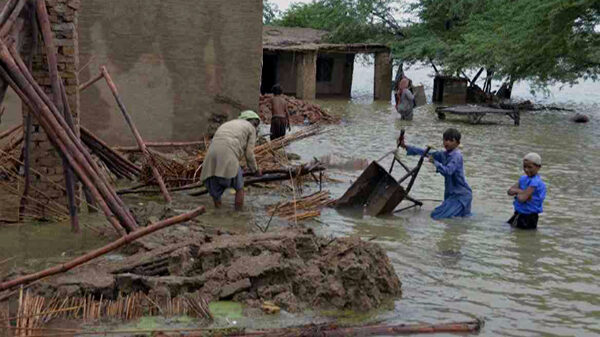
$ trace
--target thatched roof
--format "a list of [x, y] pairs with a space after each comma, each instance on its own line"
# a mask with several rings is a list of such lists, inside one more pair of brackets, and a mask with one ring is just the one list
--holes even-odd
[[317, 51], [328, 52], [351, 53], [371, 53], [385, 51], [389, 51], [389, 48], [383, 44], [330, 44], [323, 41], [328, 32], [309, 28], [287, 27], [263, 26], [263, 50], [268, 51]]

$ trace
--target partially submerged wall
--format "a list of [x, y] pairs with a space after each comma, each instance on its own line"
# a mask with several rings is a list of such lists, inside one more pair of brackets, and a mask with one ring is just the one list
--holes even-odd
[[[258, 105], [262, 52], [262, 0], [234, 1], [188, 0], [86, 0], [82, 4], [79, 30], [81, 65], [89, 64], [80, 74], [82, 83], [98, 72], [98, 66], [105, 64], [116, 83], [127, 107], [144, 138], [150, 140], [180, 140], [199, 139], [205, 133], [215, 129], [218, 124], [238, 114], [242, 108], [258, 109]], [[126, 126], [105, 83], [98, 83], [81, 93], [81, 123], [112, 144], [132, 144], [134, 140]]]

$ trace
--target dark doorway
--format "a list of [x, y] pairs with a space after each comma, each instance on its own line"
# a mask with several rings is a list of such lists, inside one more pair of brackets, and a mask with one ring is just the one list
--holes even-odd
[[263, 57], [262, 73], [261, 88], [261, 94], [272, 93], [272, 88], [278, 81], [278, 55], [274, 55], [264, 54]]
[[334, 63], [334, 59], [332, 57], [322, 56], [318, 56], [317, 60], [316, 75], [316, 82], [332, 82], [332, 76]]

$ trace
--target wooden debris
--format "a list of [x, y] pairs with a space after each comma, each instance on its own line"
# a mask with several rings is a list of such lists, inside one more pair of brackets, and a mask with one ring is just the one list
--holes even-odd
[[139, 229], [105, 246], [88, 253], [71, 261], [39, 272], [14, 279], [0, 284], [0, 291], [12, 288], [18, 285], [29, 283], [52, 275], [65, 272], [87, 262], [123, 246], [139, 238], [166, 227], [174, 225], [189, 220], [198, 216], [204, 212], [205, 208], [201, 206], [190, 212], [170, 218], [144, 228]]
[[[163, 316], [167, 317], [180, 316], [188, 316], [212, 320], [207, 301], [198, 295], [179, 296], [174, 298], [160, 298], [156, 295], [138, 292], [125, 296], [119, 296], [115, 299], [94, 298], [90, 295], [82, 297], [58, 297], [46, 298], [32, 295], [28, 290], [24, 295], [21, 290], [16, 317], [9, 317], [7, 312], [0, 310], [0, 324], [7, 324], [6, 328], [12, 329], [16, 336], [29, 336], [34, 331], [58, 331], [53, 329], [43, 329], [44, 325], [53, 319], [60, 318], [74, 320], [93, 321], [111, 319], [117, 319], [123, 321], [133, 320], [148, 316]], [[9, 323], [15, 323], [14, 327], [10, 327]], [[71, 329], [73, 333], [78, 330]]]
[[80, 128], [81, 134], [81, 138], [84, 143], [90, 150], [94, 154], [101, 160], [102, 160], [109, 170], [119, 178], [124, 178], [132, 180], [140, 175], [141, 169], [119, 153], [111, 148], [102, 140], [85, 127], [81, 126]]
[[321, 191], [305, 197], [292, 201], [275, 205], [267, 206], [267, 215], [275, 215], [289, 221], [298, 221], [320, 216], [320, 209], [328, 206], [334, 203], [336, 201], [330, 198], [330, 191]]
[[[83, 146], [75, 132], [70, 127], [61, 110], [57, 107], [60, 103], [52, 101], [34, 79], [30, 71], [12, 44], [8, 47], [5, 41], [0, 41], [0, 78], [13, 89], [29, 109], [46, 133], [54, 146], [65, 159], [65, 163], [78, 177], [89, 190], [117, 232], [124, 234], [125, 230], [134, 231], [136, 227], [134, 218], [106, 180], [100, 173], [99, 169], [89, 153]], [[7, 3], [0, 14], [11, 13], [0, 17], [6, 19], [0, 22], [2, 26], [1, 31], [5, 31], [7, 26], [11, 25], [11, 18], [17, 17], [25, 1], [19, 1], [12, 9], [13, 1]], [[59, 85], [54, 84], [53, 96], [56, 98], [61, 96]], [[47, 44], [52, 45], [49, 38], [43, 41]], [[42, 16], [40, 22], [45, 21]], [[55, 50], [49, 52], [54, 54]]]
[[116, 86], [106, 68], [105, 66], [101, 67], [101, 71], [122, 113], [136, 140], [141, 151], [146, 159], [148, 164], [151, 167], [154, 178], [160, 189], [167, 203], [171, 203], [172, 200], [161, 175], [156, 166], [155, 159], [152, 154], [148, 150], [137, 128], [134, 124], [125, 107], [123, 102], [118, 93]]

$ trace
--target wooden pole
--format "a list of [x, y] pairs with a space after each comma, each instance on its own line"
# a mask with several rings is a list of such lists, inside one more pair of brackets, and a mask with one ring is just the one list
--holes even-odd
[[8, 48], [0, 40], [0, 56], [16, 82], [29, 96], [27, 96], [35, 101], [35, 105], [39, 110], [41, 118], [45, 118], [48, 123], [47, 127], [52, 129], [44, 128], [47, 133], [54, 132], [64, 143], [70, 150], [70, 152], [81, 167], [89, 176], [90, 180], [106, 200], [108, 205], [112, 211], [129, 231], [135, 230], [136, 226], [135, 221], [125, 205], [118, 197], [103, 176], [99, 174], [100, 170], [91, 156], [81, 143], [79, 139], [75, 134], [68, 126], [62, 114], [58, 112], [56, 108], [52, 102], [33, 78], [22, 61], [14, 48]]
[[166, 227], [174, 225], [197, 217], [205, 212], [205, 207], [201, 206], [190, 212], [169, 218], [131, 233], [111, 243], [61, 265], [58, 265], [36, 273], [28, 275], [9, 281], [0, 284], [0, 292], [12, 288], [19, 285], [29, 283], [46, 277], [65, 272], [123, 246], [144, 236]]
[[[71, 130], [75, 131], [71, 114], [65, 107], [68, 103], [63, 99], [61, 81], [58, 73], [57, 58], [53, 35], [47, 11], [45, 0], [37, 0], [36, 7], [36, 11], [40, 30], [41, 30], [46, 50], [46, 57], [50, 75], [51, 85], [53, 96], [53, 100], [59, 112], [61, 112]], [[78, 212], [75, 198], [75, 188], [76, 184], [73, 172], [66, 159], [61, 155], [64, 169], [66, 193], [72, 229], [73, 232], [78, 233], [80, 229], [79, 226]]]
[[121, 111], [137, 142], [140, 149], [148, 161], [148, 162], [152, 169], [153, 174], [167, 203], [171, 203], [172, 200], [161, 175], [156, 166], [153, 157], [149, 152], [139, 132], [130, 117], [118, 93], [116, 86], [113, 81], [105, 66], [101, 66], [101, 71], [110, 89], [114, 96]]
[[11, 13], [6, 20], [2, 22], [2, 26], [0, 29], [0, 38], [3, 38], [7, 36], [12, 28], [16, 20], [20, 14], [26, 2], [26, 0], [18, 0], [18, 1]]
[[98, 81], [103, 78], [103, 73], [101, 73], [99, 74], [87, 82], [79, 86], [79, 91], [81, 92], [83, 91]]
[[20, 202], [19, 211], [19, 216], [25, 212], [27, 201], [27, 197], [29, 193], [30, 181], [31, 174], [30, 173], [30, 149], [32, 126], [32, 119], [31, 112], [28, 112], [26, 117], [24, 135], [23, 157], [24, 167], [24, 183], [22, 195]]
[[[31, 86], [19, 71], [17, 66], [12, 61], [9, 53], [5, 45], [0, 40], [0, 57], [5, 66], [0, 68], [0, 74], [29, 108], [44, 129], [47, 133], [50, 140], [59, 151], [63, 152], [81, 179], [90, 189], [111, 224], [120, 233], [125, 233], [119, 223], [115, 218], [111, 209], [100, 194], [96, 186], [88, 176], [86, 171], [78, 163], [83, 161], [79, 153], [75, 150], [69, 148], [65, 140], [64, 130], [52, 123], [51, 113], [35, 94]], [[7, 69], [17, 76], [15, 80], [8, 74]], [[28, 90], [29, 97], [20, 88]], [[35, 104], [29, 98], [38, 99]], [[18, 80], [19, 84], [15, 81]]]
[[9, 136], [15, 132], [23, 127], [23, 125], [21, 124], [19, 125], [17, 125], [6, 131], [0, 134], [0, 140], [5, 138]]
[[0, 13], [0, 25], [3, 25], [6, 20], [7, 20], [13, 9], [15, 5], [15, 0], [8, 0]]

